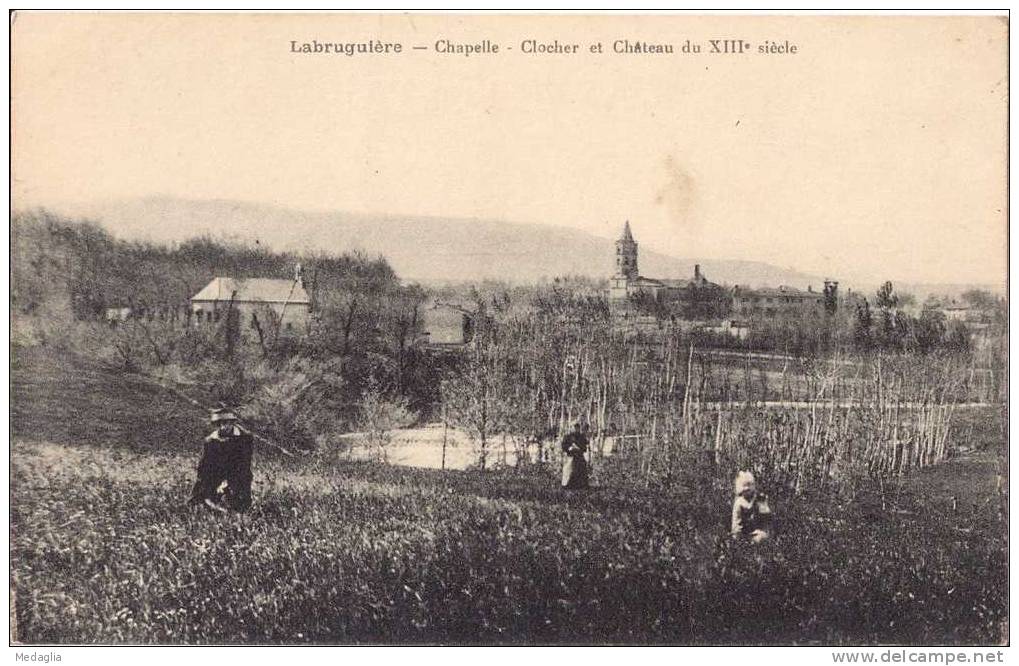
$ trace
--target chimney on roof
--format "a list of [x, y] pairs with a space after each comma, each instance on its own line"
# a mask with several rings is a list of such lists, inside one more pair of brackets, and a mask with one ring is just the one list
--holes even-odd
[[303, 270], [302, 265], [298, 262], [295, 266], [295, 273], [294, 278], [295, 282], [299, 284], [304, 289], [304, 281]]
[[702, 277], [699, 264], [695, 264], [694, 269], [694, 279], [699, 282], [702, 278]]

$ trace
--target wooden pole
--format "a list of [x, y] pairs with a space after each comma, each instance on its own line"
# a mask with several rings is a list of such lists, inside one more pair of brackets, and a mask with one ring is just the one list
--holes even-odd
[[446, 408], [444, 403], [442, 410], [443, 428], [442, 456], [441, 461], [441, 469], [445, 471], [446, 462], [447, 436], [448, 426], [446, 416]]

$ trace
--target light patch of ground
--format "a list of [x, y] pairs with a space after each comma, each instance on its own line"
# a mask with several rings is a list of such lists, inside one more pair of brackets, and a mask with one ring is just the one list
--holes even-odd
[[[465, 431], [437, 423], [415, 428], [395, 430], [391, 433], [391, 440], [385, 451], [386, 460], [391, 464], [420, 468], [460, 470], [479, 467], [480, 447]], [[558, 463], [561, 457], [557, 441], [544, 442], [543, 453], [535, 443], [524, 445], [511, 436], [495, 435], [487, 442], [486, 468], [502, 466], [517, 466], [519, 452], [527, 457], [527, 462], [537, 462], [543, 454], [546, 461]], [[339, 439], [350, 445], [349, 456], [353, 459], [379, 459], [381, 453], [365, 446], [365, 434], [356, 432], [343, 435]], [[611, 455], [614, 448], [614, 440], [610, 436], [605, 443], [605, 455]]]

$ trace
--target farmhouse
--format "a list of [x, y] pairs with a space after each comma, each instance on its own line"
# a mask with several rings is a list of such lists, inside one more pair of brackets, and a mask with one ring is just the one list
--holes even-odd
[[256, 321], [263, 327], [280, 326], [283, 331], [307, 331], [311, 310], [311, 301], [305, 289], [299, 266], [294, 279], [248, 278], [215, 277], [205, 287], [191, 298], [191, 312], [197, 325], [219, 322], [228, 310], [234, 309], [239, 313], [241, 323], [246, 325]]
[[953, 299], [946, 303], [938, 303], [937, 307], [944, 315], [947, 320], [952, 321], [975, 321], [979, 320], [981, 314], [979, 310], [967, 304], [960, 303]]
[[734, 319], [726, 319], [716, 326], [709, 326], [704, 328], [705, 331], [721, 335], [725, 335], [742, 340], [747, 338], [750, 332], [750, 328], [745, 322]]
[[473, 321], [474, 315], [468, 309], [455, 304], [437, 301], [433, 301], [422, 309], [422, 329], [423, 343], [430, 346], [439, 347], [454, 347], [467, 344], [473, 336]]
[[740, 286], [733, 287], [732, 308], [733, 315], [742, 319], [753, 319], [787, 317], [820, 316], [824, 314], [824, 292], [815, 292], [810, 286], [806, 291], [783, 285], [776, 288], [751, 289]]
[[128, 320], [132, 313], [131, 307], [107, 307], [104, 312], [104, 318], [106, 322], [113, 326], [115, 326]]
[[972, 305], [951, 299], [947, 301], [936, 300], [924, 306], [941, 312], [948, 322], [960, 322], [971, 333], [981, 333], [986, 332], [990, 325], [991, 320], [988, 312]]

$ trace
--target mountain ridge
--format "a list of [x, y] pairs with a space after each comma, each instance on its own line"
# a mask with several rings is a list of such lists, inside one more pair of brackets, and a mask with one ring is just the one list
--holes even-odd
[[[311, 252], [325, 249], [333, 252], [356, 251], [385, 256], [402, 279], [427, 283], [449, 283], [479, 281], [489, 279], [520, 283], [547, 279], [558, 275], [611, 276], [614, 266], [614, 240], [566, 227], [475, 218], [463, 218], [420, 215], [379, 215], [334, 211], [303, 211], [279, 205], [220, 199], [187, 199], [162, 194], [133, 199], [114, 200], [82, 205], [65, 204], [49, 207], [55, 212], [93, 220], [121, 239], [171, 243], [202, 235], [260, 243], [276, 250]], [[821, 287], [824, 277], [759, 261], [736, 259], [678, 258], [640, 246], [640, 274], [655, 278], [681, 278], [691, 276], [696, 263], [709, 280], [722, 284], [756, 287], [786, 285], [802, 289]], [[952, 294], [974, 285], [939, 285]], [[640, 225], [631, 221], [636, 241], [640, 242]], [[855, 284], [847, 286], [868, 291], [875, 285]]]

